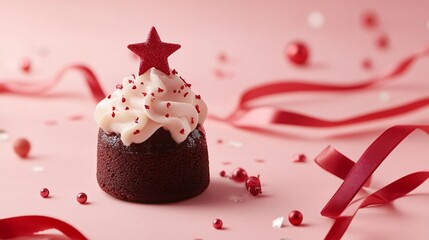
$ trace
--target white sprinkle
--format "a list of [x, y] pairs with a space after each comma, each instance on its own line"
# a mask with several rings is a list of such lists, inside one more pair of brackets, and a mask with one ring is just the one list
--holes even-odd
[[236, 148], [240, 148], [244, 145], [243, 144], [242, 142], [234, 141], [229, 141], [229, 145], [232, 147]]
[[379, 95], [379, 100], [382, 102], [387, 102], [389, 101], [391, 97], [389, 93], [386, 91], [381, 91]]
[[5, 131], [0, 129], [0, 141], [7, 141], [9, 138], [9, 134]]
[[45, 170], [43, 166], [33, 166], [33, 172], [43, 172]]
[[309, 14], [307, 19], [308, 23], [311, 27], [317, 28], [321, 28], [323, 25], [325, 21], [324, 17], [320, 12], [316, 11], [314, 11]]
[[238, 195], [232, 195], [227, 198], [234, 203], [243, 203], [244, 201], [243, 197]]
[[285, 217], [280, 217], [276, 218], [274, 221], [273, 219], [272, 226], [273, 228], [277, 228], [278, 229], [282, 227], [283, 226], [284, 218]]

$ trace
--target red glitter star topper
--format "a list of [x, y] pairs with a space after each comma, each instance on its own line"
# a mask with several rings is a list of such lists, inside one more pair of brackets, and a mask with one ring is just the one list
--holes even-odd
[[141, 59], [139, 71], [139, 76], [145, 72], [149, 69], [153, 67], [166, 74], [170, 76], [170, 70], [167, 58], [181, 47], [179, 44], [175, 44], [162, 42], [155, 28], [156, 27], [152, 27], [147, 39], [144, 43], [131, 44], [127, 46], [131, 51], [138, 55]]

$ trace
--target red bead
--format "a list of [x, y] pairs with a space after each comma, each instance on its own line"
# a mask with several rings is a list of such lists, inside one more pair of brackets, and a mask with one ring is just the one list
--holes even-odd
[[222, 171], [219, 172], [219, 174], [221, 177], [225, 177], [226, 176], [226, 172], [222, 170]]
[[216, 229], [222, 229], [223, 225], [223, 223], [221, 219], [215, 219], [213, 222], [213, 227]]
[[43, 198], [47, 198], [49, 195], [49, 190], [47, 188], [43, 188], [40, 190], [40, 194]]
[[378, 23], [377, 15], [373, 12], [371, 11], [367, 11], [363, 13], [362, 18], [362, 22], [363, 26], [369, 28], [373, 28], [377, 27]]
[[17, 140], [16, 140], [13, 146], [16, 154], [20, 157], [22, 158], [26, 158], [27, 157], [31, 147], [30, 142], [26, 139], [22, 138]]
[[383, 34], [377, 37], [379, 38], [376, 39], [376, 43], [377, 47], [378, 47], [382, 49], [387, 48], [389, 44], [389, 41], [387, 35]]
[[291, 224], [295, 226], [297, 226], [301, 224], [303, 220], [303, 216], [301, 212], [297, 210], [294, 210], [290, 212], [288, 217]]
[[22, 71], [22, 72], [27, 73], [29, 73], [31, 70], [31, 63], [30, 59], [26, 58], [25, 58], [21, 60], [20, 67]]
[[309, 55], [309, 52], [307, 47], [304, 43], [300, 42], [292, 42], [287, 46], [286, 53], [289, 60], [293, 63], [297, 65], [304, 65], [307, 63]]
[[305, 162], [306, 160], [307, 159], [305, 154], [299, 153], [301, 154], [296, 154], [292, 156], [292, 161], [295, 162]]
[[87, 195], [84, 193], [82, 192], [78, 194], [76, 198], [79, 203], [82, 204], [86, 203], [87, 201]]
[[248, 177], [248, 175], [246, 171], [242, 168], [238, 168], [234, 169], [234, 170], [232, 174], [231, 179], [237, 182], [242, 182], [246, 181], [246, 180]]
[[251, 195], [256, 196], [260, 194], [262, 194], [261, 183], [259, 177], [251, 176], [246, 180], [245, 185], [247, 190]]
[[367, 70], [373, 69], [372, 68], [372, 61], [369, 59], [364, 59], [362, 62], [362, 67]]

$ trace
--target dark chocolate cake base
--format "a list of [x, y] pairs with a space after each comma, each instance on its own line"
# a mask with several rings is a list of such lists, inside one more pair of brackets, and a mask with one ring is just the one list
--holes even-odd
[[128, 146], [123, 145], [119, 135], [115, 134], [109, 134], [100, 129], [98, 135], [97, 162], [97, 180], [101, 188], [109, 194], [119, 199], [133, 202], [152, 203], [162, 203], [179, 201], [196, 196], [203, 192], [208, 186], [210, 179], [207, 145], [204, 130], [200, 127], [192, 131], [184, 142], [177, 144], [171, 137], [169, 132], [161, 128], [156, 131], [151, 137], [144, 142], [139, 144], [132, 144]]

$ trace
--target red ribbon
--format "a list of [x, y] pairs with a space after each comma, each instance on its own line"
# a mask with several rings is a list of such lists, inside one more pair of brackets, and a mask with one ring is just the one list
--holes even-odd
[[58, 84], [63, 78], [65, 74], [71, 71], [77, 71], [83, 74], [86, 83], [95, 101], [98, 102], [104, 98], [105, 94], [97, 78], [90, 68], [83, 65], [77, 64], [64, 67], [57, 73], [55, 77], [50, 80], [41, 83], [39, 82], [28, 82], [16, 81], [12, 80], [4, 82], [0, 82], [0, 94], [5, 93], [31, 96], [44, 94]]
[[[254, 131], [258, 131], [268, 133], [273, 133], [266, 129], [259, 127], [247, 127], [239, 124], [238, 120], [242, 119], [245, 115], [252, 111], [265, 106], [252, 106], [252, 102], [264, 97], [282, 93], [301, 92], [317, 92], [334, 91], [339, 92], [363, 89], [372, 87], [378, 84], [384, 83], [393, 79], [405, 73], [412, 65], [416, 61], [421, 58], [429, 55], [429, 47], [402, 59], [394, 68], [387, 72], [373, 77], [356, 84], [346, 85], [307, 83], [301, 80], [293, 81], [285, 80], [277, 82], [266, 84], [252, 88], [244, 92], [240, 98], [238, 106], [229, 117], [223, 118], [211, 115], [209, 117], [213, 119], [225, 122], [239, 128], [250, 129]], [[285, 125], [294, 125], [310, 127], [334, 127], [366, 122], [379, 119], [395, 116], [416, 110], [429, 105], [429, 98], [424, 98], [403, 105], [341, 120], [327, 120], [289, 111], [278, 109], [274, 109], [274, 113], [271, 117], [270, 123]]]
[[51, 229], [55, 229], [61, 232], [66, 236], [73, 240], [86, 240], [87, 238], [75, 228], [69, 224], [61, 220], [45, 216], [18, 216], [20, 217], [15, 217], [3, 219], [0, 219], [0, 239], [6, 239], [33, 235], [38, 232]]
[[429, 134], [429, 125], [418, 126], [416, 125], [401, 125], [391, 127], [382, 133], [366, 150], [355, 164], [349, 159], [331, 147], [326, 148], [315, 160], [317, 164], [329, 172], [339, 177], [344, 178], [344, 182], [325, 206], [321, 213], [324, 216], [336, 219], [325, 239], [340, 239], [346, 231], [358, 210], [368, 206], [388, 203], [407, 194], [416, 188], [429, 178], [429, 171], [416, 172], [403, 177], [373, 193], [366, 197], [357, 200], [350, 204], [352, 200], [377, 168], [384, 160], [396, 147], [400, 143], [412, 132], [419, 129]]

